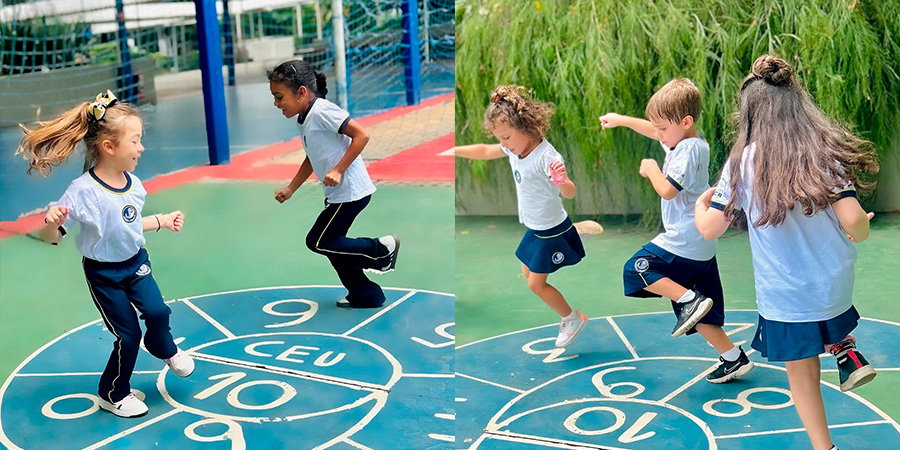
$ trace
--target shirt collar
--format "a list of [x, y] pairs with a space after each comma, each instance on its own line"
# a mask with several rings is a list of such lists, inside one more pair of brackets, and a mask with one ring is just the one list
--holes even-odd
[[123, 172], [125, 176], [126, 180], [126, 185], [122, 188], [115, 188], [109, 185], [99, 178], [95, 173], [93, 168], [89, 168], [89, 173], [93, 180], [99, 184], [106, 189], [112, 192], [121, 194], [129, 191], [132, 185], [132, 180], [128, 173], [129, 172]]
[[303, 124], [305, 121], [311, 109], [318, 98], [319, 97], [314, 97], [310, 102], [308, 106], [305, 111], [300, 114], [298, 118], [298, 124]]

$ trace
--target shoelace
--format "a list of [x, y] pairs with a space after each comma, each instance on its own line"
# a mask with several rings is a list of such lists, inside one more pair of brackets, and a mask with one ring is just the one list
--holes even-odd
[[832, 345], [830, 351], [832, 355], [836, 356], [845, 350], [850, 349], [855, 349], [855, 340], [850, 340], [848, 339]]

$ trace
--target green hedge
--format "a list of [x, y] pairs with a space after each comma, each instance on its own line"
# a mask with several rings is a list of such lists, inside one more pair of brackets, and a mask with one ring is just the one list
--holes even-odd
[[[699, 86], [703, 97], [703, 112], [697, 125], [712, 147], [711, 170], [717, 174], [734, 140], [730, 115], [736, 110], [736, 93], [753, 60], [763, 53], [777, 53], [791, 62], [820, 107], [833, 117], [855, 128], [860, 135], [874, 142], [883, 157], [900, 125], [900, 0], [853, 2], [838, 0], [793, 1], [769, 0], [568, 1], [467, 0], [457, 5], [456, 104], [456, 133], [458, 145], [491, 140], [481, 129], [482, 115], [492, 87], [512, 82], [534, 89], [538, 98], [558, 105], [548, 138], [566, 156], [579, 189], [577, 203], [566, 204], [570, 212], [596, 214], [643, 212], [645, 225], [659, 222], [659, 198], [638, 174], [639, 160], [647, 156], [663, 160], [658, 144], [626, 129], [602, 130], [596, 117], [611, 111], [641, 117], [650, 95], [673, 77], [689, 77]], [[463, 213], [475, 192], [509, 191], [513, 188], [505, 161], [480, 162], [457, 159], [457, 209]]]

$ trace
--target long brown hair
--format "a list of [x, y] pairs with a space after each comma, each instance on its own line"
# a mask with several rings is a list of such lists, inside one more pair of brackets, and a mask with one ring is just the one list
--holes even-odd
[[518, 85], [501, 85], [492, 91], [491, 100], [484, 114], [483, 125], [484, 129], [490, 133], [497, 123], [506, 123], [511, 127], [537, 140], [544, 138], [550, 126], [550, 120], [555, 110], [554, 105], [535, 100], [526, 88]]
[[93, 118], [91, 102], [85, 102], [49, 121], [38, 123], [37, 127], [29, 129], [20, 123], [20, 127], [25, 133], [16, 151], [17, 155], [22, 154], [24, 159], [29, 162], [28, 174], [35, 170], [48, 177], [52, 168], [66, 162], [76, 149], [79, 142], [84, 140], [86, 153], [86, 167], [90, 167], [98, 161], [100, 154], [100, 143], [107, 139], [117, 143], [121, 138], [124, 131], [123, 122], [124, 117], [139, 117], [137, 110], [129, 104], [117, 101], [108, 107], [101, 120]]
[[745, 78], [739, 93], [738, 136], [729, 156], [732, 194], [725, 211], [729, 217], [736, 204], [740, 203], [738, 187], [741, 183], [741, 170], [743, 153], [750, 144], [755, 143], [756, 149], [753, 159], [752, 200], [755, 227], [767, 225], [777, 226], [783, 222], [787, 213], [799, 203], [805, 215], [809, 216], [828, 207], [838, 198], [835, 190], [849, 183], [865, 190], [873, 189], [874, 183], [863, 183], [855, 176], [858, 171], [878, 172], [878, 165], [871, 142], [857, 137], [844, 126], [829, 119], [816, 105], [800, 83], [791, 66], [782, 58], [772, 55], [762, 55], [752, 64], [752, 73]]

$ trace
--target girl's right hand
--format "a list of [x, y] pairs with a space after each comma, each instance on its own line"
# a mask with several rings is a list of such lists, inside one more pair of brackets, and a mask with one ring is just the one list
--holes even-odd
[[598, 118], [603, 129], [614, 128], [621, 125], [621, 118], [624, 116], [614, 113], [608, 113]]
[[707, 209], [711, 207], [711, 203], [713, 195], [714, 195], [716, 190], [716, 186], [712, 186], [703, 193], [695, 202], [695, 206], [701, 206]]
[[53, 206], [49, 208], [44, 220], [46, 224], [52, 225], [57, 227], [63, 225], [67, 219], [68, 211], [67, 207], [63, 206]]
[[283, 203], [287, 200], [291, 198], [293, 191], [289, 188], [283, 188], [275, 190], [275, 198], [279, 203]]

